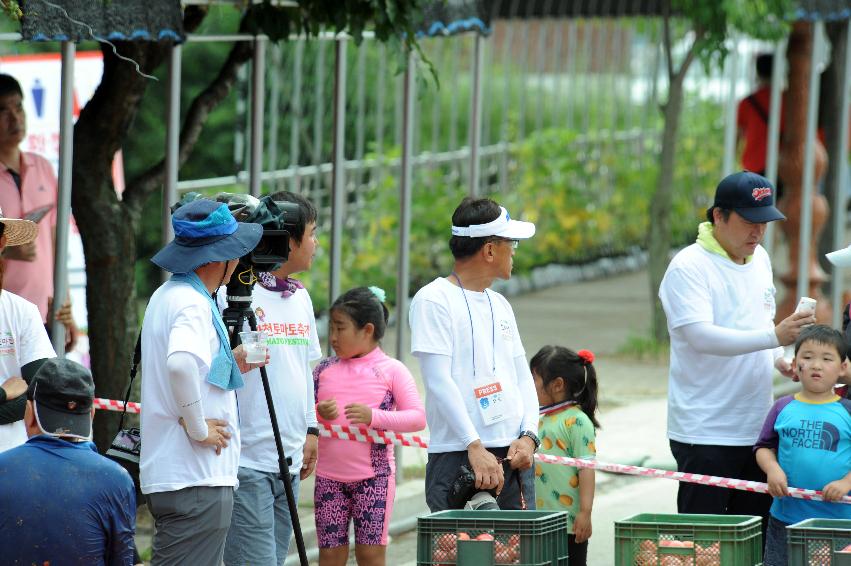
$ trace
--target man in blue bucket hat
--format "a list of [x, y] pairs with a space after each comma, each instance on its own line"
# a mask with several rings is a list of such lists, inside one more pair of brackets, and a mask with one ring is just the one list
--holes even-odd
[[220, 287], [227, 284], [240, 259], [252, 250], [263, 236], [260, 224], [237, 223], [226, 205], [201, 198], [179, 207], [171, 217], [175, 238], [151, 259], [155, 264], [174, 275], [154, 292], [147, 306], [142, 329], [142, 398], [140, 474], [141, 490], [155, 520], [152, 565], [221, 564], [225, 540], [230, 523], [240, 450], [235, 389], [243, 386], [242, 373], [250, 370], [241, 345], [231, 352], [229, 338], [214, 297]]

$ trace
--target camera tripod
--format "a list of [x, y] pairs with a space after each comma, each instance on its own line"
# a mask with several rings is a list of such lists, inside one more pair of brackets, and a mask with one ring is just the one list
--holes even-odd
[[[293, 532], [299, 556], [301, 566], [308, 566], [308, 562], [295, 499], [290, 475], [289, 466], [291, 459], [286, 457], [283, 447], [274, 404], [267, 374], [265, 367], [261, 366], [260, 371], [264, 392], [273, 432], [278, 458], [279, 474], [284, 485]], [[250, 291], [248, 296], [233, 296], [228, 293], [228, 306], [222, 314], [225, 327], [229, 329], [232, 349], [240, 344], [239, 332], [243, 329], [246, 321], [252, 331], [257, 331], [256, 317], [251, 308]]]

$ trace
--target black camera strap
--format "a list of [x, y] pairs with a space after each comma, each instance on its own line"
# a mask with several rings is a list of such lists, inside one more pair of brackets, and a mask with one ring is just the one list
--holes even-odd
[[130, 371], [130, 379], [124, 398], [124, 403], [122, 413], [120, 418], [118, 430], [123, 430], [123, 424], [125, 416], [127, 412], [127, 406], [132, 389], [132, 385], [137, 372], [141, 357], [141, 331], [136, 343], [133, 360]]
[[[509, 471], [516, 479], [520, 498], [521, 510], [527, 510], [527, 505], [524, 493], [521, 477], [521, 470], [512, 469], [508, 466]], [[510, 464], [510, 459], [497, 457], [497, 462], [504, 466]]]

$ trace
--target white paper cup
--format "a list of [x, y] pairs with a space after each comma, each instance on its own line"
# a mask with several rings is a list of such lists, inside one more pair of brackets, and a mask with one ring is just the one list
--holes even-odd
[[808, 297], [801, 297], [797, 306], [795, 313], [808, 312], [814, 314], [817, 302], [815, 299]]
[[264, 332], [260, 331], [246, 331], [240, 333], [240, 337], [243, 347], [247, 354], [246, 359], [246, 363], [260, 363], [264, 362], [266, 358], [267, 338]]

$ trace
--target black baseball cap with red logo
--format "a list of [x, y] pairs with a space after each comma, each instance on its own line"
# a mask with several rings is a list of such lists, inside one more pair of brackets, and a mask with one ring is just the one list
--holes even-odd
[[734, 211], [750, 223], [763, 223], [787, 219], [774, 205], [775, 187], [769, 180], [759, 174], [747, 171], [743, 171], [726, 176], [718, 185], [716, 189], [713, 206], [707, 210], [707, 216], [711, 219], [713, 209], [717, 207]]
[[95, 389], [92, 376], [89, 370], [78, 363], [67, 359], [51, 358], [44, 362], [35, 374], [27, 389], [27, 399], [33, 402], [33, 407], [39, 427], [46, 434], [59, 437], [68, 437], [89, 440], [92, 434], [92, 420], [91, 411], [93, 404]]

